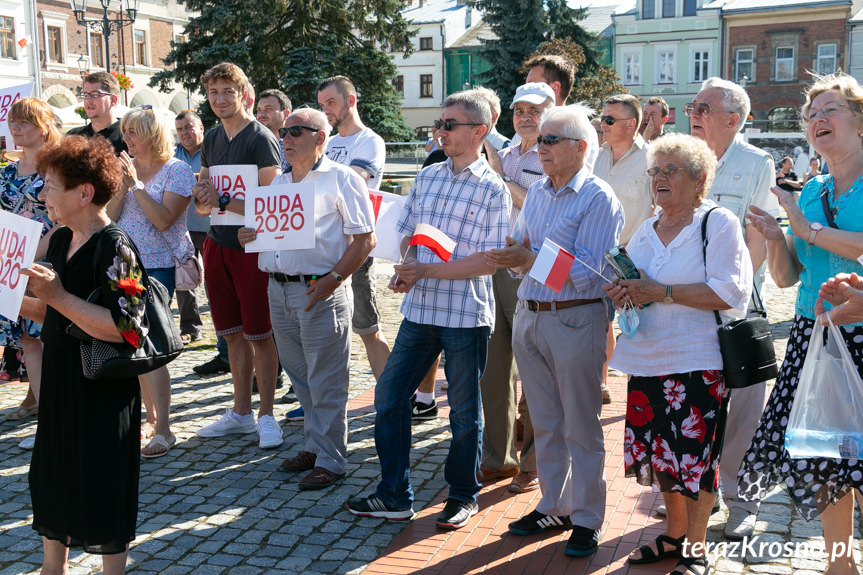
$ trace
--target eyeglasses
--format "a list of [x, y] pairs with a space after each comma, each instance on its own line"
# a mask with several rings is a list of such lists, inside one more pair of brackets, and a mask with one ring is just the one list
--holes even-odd
[[537, 138], [537, 145], [543, 144], [547, 146], [553, 146], [559, 143], [564, 140], [579, 141], [582, 139], [562, 136], [552, 135], [538, 135]]
[[691, 116], [695, 115], [701, 117], [707, 117], [714, 112], [720, 113], [718, 112], [733, 113], [726, 110], [717, 109], [713, 109], [709, 104], [701, 102], [690, 102], [684, 105], [684, 111], [687, 116]]
[[82, 92], [82, 96], [84, 100], [90, 100], [97, 99], [103, 96], [108, 95], [112, 95], [108, 92], [98, 91], [92, 91], [90, 92]]
[[803, 121], [806, 123], [813, 121], [819, 114], [825, 119], [830, 117], [837, 113], [842, 108], [848, 108], [845, 104], [834, 103], [817, 110], [810, 109], [807, 114], [802, 117]]
[[672, 176], [683, 168], [671, 165], [664, 168], [662, 168], [655, 166], [650, 168], [646, 171], [647, 175], [652, 178], [656, 177], [660, 172], [667, 177], [671, 177]]
[[8, 127], [13, 130], [24, 129], [29, 126], [36, 126], [30, 122], [22, 121], [14, 121], [10, 120], [8, 123]]
[[434, 120], [434, 126], [436, 130], [452, 131], [455, 126], [479, 126], [484, 124], [477, 123], [461, 122], [457, 122], [450, 120]]
[[628, 120], [635, 119], [631, 117], [627, 118], [616, 118], [612, 116], [608, 115], [604, 115], [600, 117], [600, 122], [610, 126], [614, 125], [618, 121], [624, 121]]
[[141, 105], [137, 107], [139, 108], [137, 109], [148, 111], [153, 111], [153, 106], [151, 105]]
[[294, 126], [279, 128], [278, 133], [280, 138], [284, 139], [289, 133], [292, 138], [297, 138], [301, 136], [303, 130], [307, 130], [314, 133], [321, 131], [315, 128], [299, 125], [294, 125]]

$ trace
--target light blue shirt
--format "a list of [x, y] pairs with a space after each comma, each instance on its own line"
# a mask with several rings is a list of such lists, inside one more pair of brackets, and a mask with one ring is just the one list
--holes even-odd
[[[187, 227], [189, 232], [207, 232], [210, 225], [210, 218], [207, 216], [201, 216], [196, 213], [195, 208], [194, 201], [190, 201], [189, 207], [187, 213]], [[201, 167], [201, 149], [199, 148], [194, 154], [190, 155], [186, 149], [179, 143], [175, 149], [174, 157], [184, 162], [189, 165], [195, 174], [200, 173]]]

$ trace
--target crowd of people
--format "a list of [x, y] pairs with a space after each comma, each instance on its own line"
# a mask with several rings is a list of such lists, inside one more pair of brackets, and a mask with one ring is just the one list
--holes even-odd
[[[347, 410], [352, 331], [362, 338], [376, 382], [374, 435], [381, 476], [375, 491], [345, 502], [352, 514], [404, 521], [414, 516], [410, 450], [412, 422], [437, 415], [433, 378], [443, 353], [452, 437], [444, 470], [449, 494], [436, 523], [440, 529], [462, 529], [477, 512], [482, 483], [512, 477], [511, 492], [542, 491], [535, 509], [508, 525], [514, 537], [570, 530], [565, 554], [579, 558], [596, 552], [605, 514], [604, 440], [600, 420], [609, 366], [628, 375], [624, 456], [626, 475], [664, 496], [665, 531], [629, 555], [633, 565], [675, 558], [674, 575], [703, 575], [712, 569], [703, 547], [709, 517], [722, 499], [730, 511], [723, 533], [735, 541], [752, 534], [761, 499], [772, 486], [783, 483], [806, 519], [821, 518], [827, 544], [846, 541], [852, 532], [854, 491], [863, 487], [863, 463], [855, 459], [790, 459], [782, 441], [812, 327], [828, 316], [839, 325], [859, 372], [863, 372], [863, 224], [859, 218], [863, 169], [863, 88], [843, 73], [815, 78], [801, 112], [807, 139], [820, 156], [801, 180], [786, 157], [776, 173], [771, 155], [743, 141], [740, 133], [751, 107], [743, 87], [711, 77], [685, 109], [691, 135], [666, 133], [667, 103], [623, 94], [606, 97], [598, 117], [584, 104], [565, 105], [574, 77], [572, 64], [559, 56], [540, 56], [525, 62], [526, 82], [505, 95], [478, 88], [448, 95], [427, 146], [431, 156], [416, 178], [396, 223], [402, 255], [388, 288], [403, 295], [401, 324], [392, 348], [381, 331], [374, 286], [375, 215], [368, 195], [383, 181], [384, 143], [359, 117], [357, 89], [347, 76], [328, 77], [317, 87], [319, 108], [294, 108], [283, 91], [265, 89], [257, 100], [246, 74], [233, 63], [218, 63], [200, 78], [218, 126], [206, 131], [194, 110], [176, 115], [177, 144], [162, 120], [147, 106], [114, 118], [120, 85], [101, 71], [83, 78], [83, 97], [90, 124], [63, 137], [49, 106], [35, 98], [21, 99], [10, 108], [9, 127], [22, 157], [0, 173], [1, 208], [42, 223], [43, 233], [19, 319], [0, 322], [0, 346], [23, 349], [31, 390], [9, 419], [39, 415], [29, 474], [35, 529], [44, 539], [44, 573], [63, 573], [70, 546], [104, 555], [104, 573], [122, 573], [135, 534], [140, 457], [164, 457], [177, 441], [170, 427], [171, 381], [166, 366], [139, 377], [87, 380], [71, 325], [98, 339], [140, 347], [146, 328], [142, 300], [152, 277], [174, 291], [177, 268], [200, 256], [220, 353], [195, 372], [230, 371], [234, 394], [225, 414], [196, 431], [201, 438], [257, 433], [260, 449], [278, 449], [284, 440], [273, 410], [282, 369], [300, 405], [292, 417], [303, 417], [304, 447], [281, 462], [280, 471], [299, 474], [298, 489], [322, 490], [344, 477], [349, 457]], [[769, 399], [766, 381], [743, 389], [726, 389], [714, 315], [725, 321], [745, 317], [763, 283], [765, 265], [780, 288], [800, 283], [788, 353]], [[242, 225], [247, 201], [222, 185], [225, 176], [255, 179], [254, 187], [306, 182], [315, 186], [314, 248], [246, 253], [258, 232]], [[188, 343], [202, 338], [196, 290], [177, 290], [181, 332]], [[562, 286], [552, 286], [539, 271], [540, 251], [564, 249], [575, 259]], [[623, 246], [640, 277], [615, 278], [607, 253]], [[431, 230], [453, 242], [450, 258], [415, 237]], [[513, 108], [513, 140], [495, 130], [502, 100]], [[828, 574], [857, 573], [851, 555], [830, 560]], [[86, 301], [93, 288], [101, 288], [100, 303]], [[781, 212], [788, 216], [787, 231], [777, 223]], [[624, 336], [612, 337], [615, 317]]]

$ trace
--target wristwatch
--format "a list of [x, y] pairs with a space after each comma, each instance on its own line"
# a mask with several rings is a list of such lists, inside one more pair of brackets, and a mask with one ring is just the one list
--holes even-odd
[[513, 181], [511, 177], [504, 175], [502, 178], [505, 183], [508, 183]]
[[664, 298], [663, 297], [663, 302], [669, 304], [674, 303], [674, 300], [672, 296], [672, 286], [667, 284], [666, 289], [666, 294]]
[[344, 277], [340, 274], [334, 270], [329, 273], [332, 275], [339, 285], [344, 281]]
[[133, 193], [140, 190], [144, 190], [145, 189], [145, 185], [142, 181], [138, 180], [134, 182], [134, 183], [129, 189], [129, 191]]
[[233, 198], [227, 192], [219, 197], [218, 204], [220, 212], [225, 212], [228, 205]]
[[809, 231], [808, 244], [809, 246], [813, 246], [817, 233], [823, 229], [823, 225], [817, 222], [810, 222], [809, 227], [810, 233]]

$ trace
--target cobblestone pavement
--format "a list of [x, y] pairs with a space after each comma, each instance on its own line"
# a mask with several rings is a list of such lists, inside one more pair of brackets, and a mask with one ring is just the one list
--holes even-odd
[[[230, 406], [232, 391], [229, 375], [202, 378], [192, 373], [191, 368], [213, 356], [212, 330], [204, 341], [191, 347], [170, 366], [173, 384], [172, 425], [179, 442], [166, 457], [142, 461], [137, 538], [130, 551], [128, 573], [256, 574], [261, 573], [361, 573], [403, 530], [404, 524], [351, 516], [342, 508], [345, 499], [370, 490], [376, 484], [379, 472], [373, 442], [373, 412], [368, 406], [374, 381], [360, 340], [354, 337], [350, 392], [353, 402], [349, 411], [349, 463], [346, 477], [324, 491], [298, 491], [297, 477], [278, 472], [280, 460], [302, 448], [302, 423], [282, 422], [285, 441], [280, 450], [264, 451], [257, 447], [257, 435], [202, 440], [193, 433]], [[17, 447], [18, 442], [35, 431], [35, 421], [11, 422], [0, 418], [0, 575], [36, 572], [41, 562], [41, 543], [32, 530], [27, 475], [30, 453]], [[428, 506], [445, 485], [442, 470], [450, 437], [445, 419], [438, 419], [415, 426], [412, 477], [416, 491], [415, 510]], [[818, 540], [821, 533], [819, 523], [804, 523], [783, 493], [776, 491], [762, 507], [758, 527], [764, 541]], [[743, 561], [720, 561], [718, 573], [796, 573], [808, 575], [824, 570], [824, 562], [790, 559], [762, 563], [753, 557]], [[793, 290], [766, 292], [767, 305], [777, 329], [777, 348], [782, 355], [793, 312]], [[397, 297], [385, 289], [389, 266], [378, 267], [378, 292], [385, 335], [392, 343], [400, 318]], [[70, 554], [71, 574], [97, 573], [100, 559], [75, 550]], [[19, 404], [26, 390], [23, 384], [0, 385], [0, 408], [5, 413]], [[276, 418], [281, 421], [286, 412], [299, 404], [276, 404]], [[718, 530], [710, 530], [710, 540], [719, 540]]]

